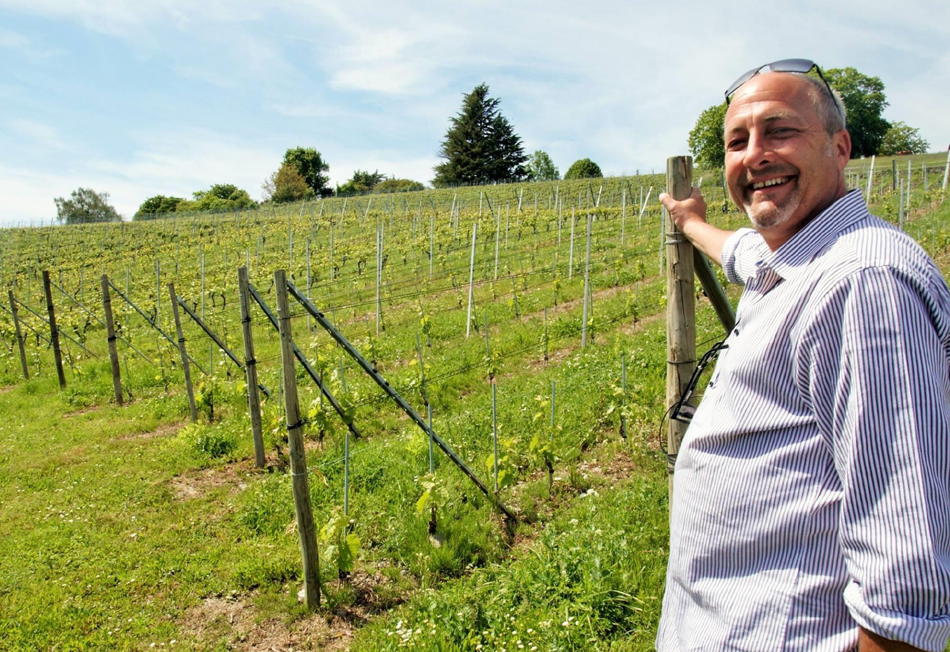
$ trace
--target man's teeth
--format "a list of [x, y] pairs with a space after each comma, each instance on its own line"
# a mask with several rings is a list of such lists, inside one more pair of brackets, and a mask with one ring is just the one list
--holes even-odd
[[788, 181], [788, 177], [782, 177], [784, 178], [779, 178], [768, 180], [767, 181], [754, 183], [752, 187], [754, 191], [755, 190], [780, 184]]

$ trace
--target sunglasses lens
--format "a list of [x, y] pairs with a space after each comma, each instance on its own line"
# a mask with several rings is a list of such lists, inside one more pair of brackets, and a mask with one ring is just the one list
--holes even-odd
[[786, 59], [769, 64], [770, 69], [775, 72], [785, 72], [806, 73], [816, 66], [815, 62], [805, 59]]
[[758, 73], [766, 69], [773, 72], [807, 73], [818, 66], [813, 61], [805, 59], [785, 59], [761, 66], [748, 71], [741, 76], [729, 87], [725, 93], [727, 104], [736, 90]]

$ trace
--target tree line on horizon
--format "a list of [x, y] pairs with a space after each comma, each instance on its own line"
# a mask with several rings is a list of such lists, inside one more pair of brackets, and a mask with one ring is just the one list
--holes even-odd
[[[488, 86], [483, 83], [464, 96], [459, 114], [450, 118], [450, 124], [438, 154], [444, 161], [436, 166], [431, 184], [435, 188], [505, 182], [558, 180], [561, 174], [546, 151], [537, 150], [529, 156], [525, 153], [521, 139], [499, 109], [500, 99], [490, 97]], [[349, 181], [332, 189], [328, 175], [329, 165], [315, 147], [295, 147], [287, 150], [279, 168], [262, 183], [263, 202], [256, 202], [247, 191], [232, 184], [218, 184], [192, 193], [192, 199], [158, 194], [146, 199], [132, 218], [136, 220], [152, 219], [168, 213], [202, 211], [232, 211], [251, 208], [270, 203], [276, 204], [328, 197], [423, 190], [427, 186], [416, 180], [391, 177], [379, 172], [356, 169]], [[69, 198], [55, 198], [58, 220], [67, 224], [118, 221], [123, 219], [109, 203], [109, 194], [79, 187]], [[588, 157], [571, 164], [563, 179], [595, 178], [603, 176], [600, 167]]]
[[[500, 111], [501, 99], [490, 97], [488, 85], [483, 83], [464, 95], [459, 113], [449, 119], [450, 124], [438, 152], [442, 162], [435, 166], [431, 185], [436, 188], [509, 182], [559, 180], [561, 174], [546, 151], [538, 150], [527, 156], [520, 137], [508, 119]], [[188, 211], [231, 211], [257, 207], [261, 204], [275, 204], [327, 197], [423, 190], [426, 186], [422, 182], [388, 176], [379, 172], [357, 169], [345, 184], [331, 187], [328, 175], [329, 165], [314, 147], [296, 147], [287, 150], [279, 168], [262, 183], [263, 202], [254, 201], [247, 191], [232, 184], [214, 184], [210, 188], [193, 192], [192, 199], [161, 195], [150, 196], [140, 206], [133, 219], [151, 219], [168, 213]], [[852, 136], [852, 157], [926, 152], [929, 146], [916, 129], [900, 121], [888, 122], [881, 114], [888, 105], [882, 81], [849, 67], [824, 71], [828, 81], [841, 95], [847, 111], [848, 128]], [[710, 107], [701, 113], [689, 135], [688, 144], [696, 165], [703, 168], [718, 168], [724, 165], [723, 123], [727, 106], [723, 103]], [[123, 219], [108, 202], [109, 193], [97, 193], [91, 189], [79, 188], [69, 199], [55, 198], [58, 220], [67, 223], [118, 221]], [[574, 162], [564, 175], [564, 179], [596, 178], [603, 176], [600, 167], [588, 157]]]

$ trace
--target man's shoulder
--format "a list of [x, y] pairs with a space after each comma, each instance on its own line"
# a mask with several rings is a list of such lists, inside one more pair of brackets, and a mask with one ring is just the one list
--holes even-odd
[[927, 287], [936, 282], [946, 288], [946, 283], [932, 259], [920, 245], [904, 231], [876, 216], [868, 214], [845, 229], [813, 258], [814, 272], [832, 283], [874, 269], [888, 270], [917, 284]]

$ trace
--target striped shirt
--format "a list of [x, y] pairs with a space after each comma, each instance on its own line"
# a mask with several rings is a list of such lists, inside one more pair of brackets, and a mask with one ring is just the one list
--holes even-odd
[[943, 651], [950, 636], [950, 292], [933, 261], [909, 236], [869, 213], [859, 191], [852, 191], [831, 205], [773, 253], [755, 230], [742, 229], [727, 240], [721, 257], [729, 280], [746, 285], [737, 310], [737, 322], [682, 444], [676, 464], [668, 575], [656, 647], [662, 651], [725, 650], [803, 652], [852, 650], [857, 647], [858, 627], [926, 650]]

